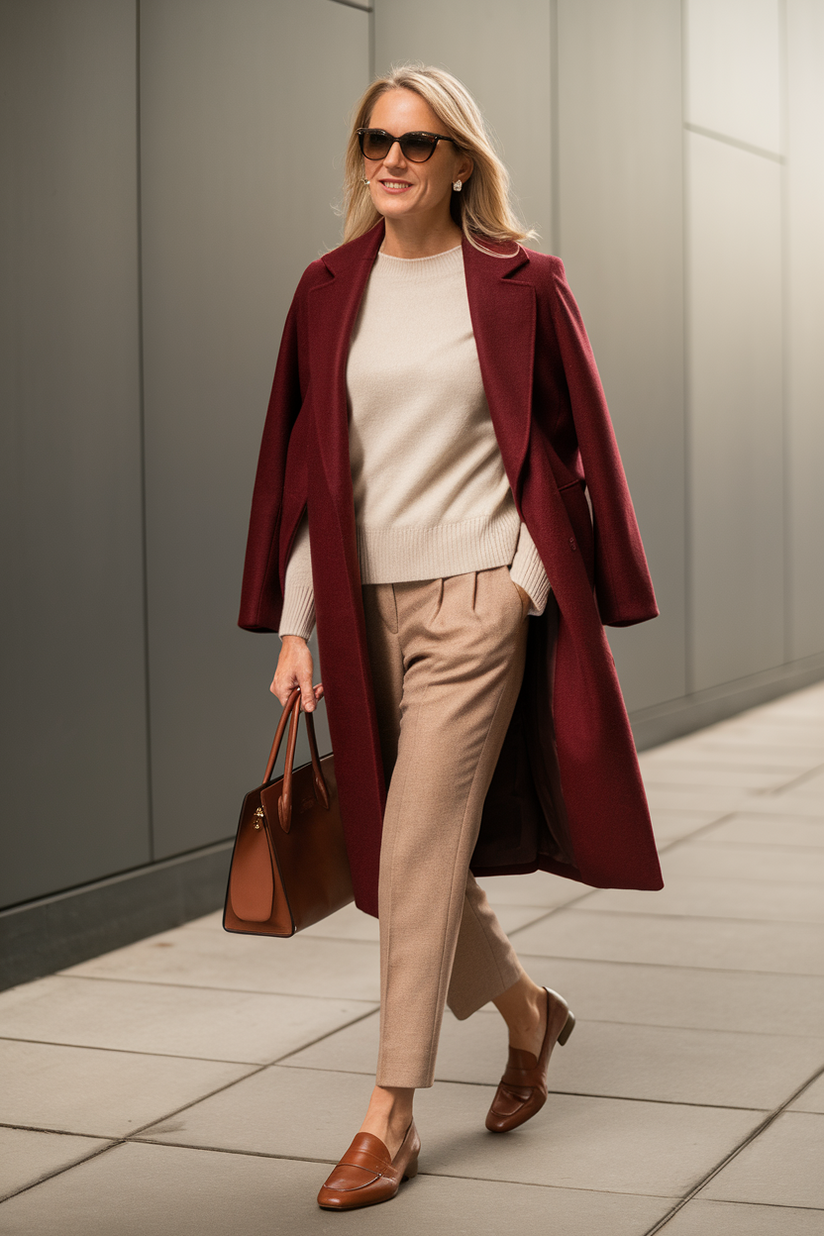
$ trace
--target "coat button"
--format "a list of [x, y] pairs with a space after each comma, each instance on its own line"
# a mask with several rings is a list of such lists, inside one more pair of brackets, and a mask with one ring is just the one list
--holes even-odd
[[569, 537], [569, 543], [571, 548], [574, 552], [577, 549], [576, 542], [574, 537]]

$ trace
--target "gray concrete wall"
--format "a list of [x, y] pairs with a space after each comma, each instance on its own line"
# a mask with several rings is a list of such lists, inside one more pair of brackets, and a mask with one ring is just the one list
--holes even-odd
[[[4, 591], [4, 834], [0, 881], [0, 930], [10, 982], [80, 955], [210, 908], [229, 857], [213, 844], [233, 835], [242, 794], [260, 779], [278, 710], [267, 689], [278, 651], [276, 637], [250, 637], [236, 628], [239, 585], [256, 453], [282, 324], [299, 274], [309, 261], [338, 242], [341, 154], [348, 130], [347, 111], [369, 80], [370, 16], [364, 9], [327, 0], [232, 0], [1, 0], [0, 9], [3, 259], [2, 340]], [[321, 711], [318, 740], [329, 749]], [[176, 896], [165, 895], [173, 869]]]
[[0, 451], [3, 552], [2, 646], [3, 650], [3, 857], [0, 866], [0, 906], [86, 882], [150, 860], [142, 530], [135, 10], [130, 0], [5, 0], [0, 7], [0, 73], [2, 288], [0, 382], [3, 442]]
[[824, 526], [824, 486], [821, 479], [824, 456], [824, 277], [824, 155], [824, 7], [816, 0], [787, 0], [787, 48], [785, 114], [785, 318], [784, 322], [786, 421], [785, 435], [787, 494], [786, 525], [786, 655], [791, 660], [812, 656], [821, 651], [824, 622], [824, 557], [821, 533]]
[[142, 224], [148, 624], [155, 858], [165, 858], [224, 837], [233, 826], [241, 791], [259, 782], [276, 704], [267, 690], [280, 644], [275, 636], [252, 637], [236, 627], [242, 562], [257, 449], [283, 320], [301, 271], [321, 252], [339, 242], [339, 221], [331, 207], [340, 194], [341, 152], [348, 136], [347, 111], [368, 81], [368, 14], [327, 0], [294, 0], [286, 5], [244, 0], [142, 0], [141, 15]]
[[[682, 33], [684, 157], [685, 393], [685, 694], [680, 698], [660, 698], [633, 713], [636, 735], [643, 743], [674, 735], [821, 676], [824, 646], [824, 559], [816, 547], [824, 520], [824, 501], [818, 479], [824, 459], [824, 365], [821, 359], [824, 258], [820, 230], [824, 176], [824, 18], [816, 0], [684, 0]], [[647, 637], [641, 633], [637, 647], [643, 653]]]
[[679, 0], [628, 0], [606, 5], [600, 0], [558, 0], [558, 190], [557, 245], [592, 340], [607, 395], [655, 583], [661, 616], [643, 628], [616, 630], [609, 634], [629, 710], [635, 710], [686, 694], [686, 645], [685, 568], [683, 175], [681, 141], [681, 17]]
[[606, 388], [662, 607], [657, 622], [609, 634], [641, 747], [824, 675], [824, 488], [824, 289], [824, 18], [819, 0], [458, 0], [377, 0], [369, 6], [321, 0], [0, 0], [3, 419], [4, 582], [5, 837], [0, 892], [0, 935], [46, 970], [51, 953], [31, 943], [61, 927], [60, 965], [85, 948], [106, 946], [101, 916], [124, 906], [112, 940], [168, 925], [214, 898], [242, 792], [258, 778], [276, 708], [267, 692], [278, 640], [239, 633], [234, 624], [255, 455], [282, 321], [299, 271], [339, 237], [338, 201], [348, 112], [372, 73], [409, 58], [442, 64], [468, 83], [491, 121], [537, 247], [561, 254], [585, 316]]

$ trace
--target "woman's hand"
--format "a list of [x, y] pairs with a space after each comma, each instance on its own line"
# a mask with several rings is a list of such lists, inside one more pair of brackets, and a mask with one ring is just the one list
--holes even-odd
[[306, 642], [301, 636], [285, 635], [282, 639], [282, 645], [277, 666], [270, 690], [284, 707], [295, 688], [299, 688], [301, 692], [301, 703], [305, 712], [312, 712], [324, 693], [322, 684], [313, 685], [313, 658]]

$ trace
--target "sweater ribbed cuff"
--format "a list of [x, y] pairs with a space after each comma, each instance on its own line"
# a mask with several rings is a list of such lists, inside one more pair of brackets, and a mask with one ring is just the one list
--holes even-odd
[[296, 635], [308, 641], [315, 627], [315, 615], [314, 592], [312, 585], [302, 585], [294, 584], [287, 589], [279, 631], [280, 638], [286, 635]]
[[550, 591], [550, 584], [544, 567], [534, 543], [523, 525], [518, 547], [510, 568], [510, 574], [513, 581], [526, 591], [532, 602], [529, 612], [530, 616], [539, 616], [544, 612]]

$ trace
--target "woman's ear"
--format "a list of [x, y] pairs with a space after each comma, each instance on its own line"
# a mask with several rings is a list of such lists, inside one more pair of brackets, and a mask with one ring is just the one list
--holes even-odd
[[454, 179], [459, 179], [465, 183], [471, 175], [474, 168], [474, 161], [468, 156], [464, 156], [459, 163]]

